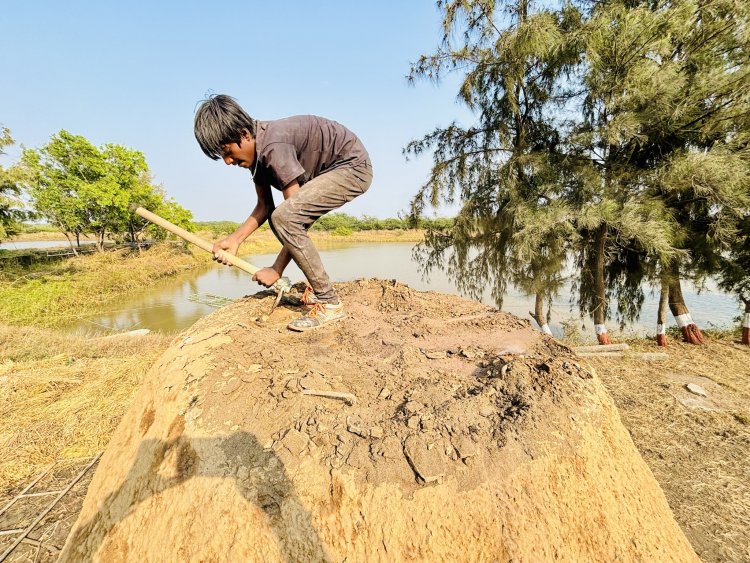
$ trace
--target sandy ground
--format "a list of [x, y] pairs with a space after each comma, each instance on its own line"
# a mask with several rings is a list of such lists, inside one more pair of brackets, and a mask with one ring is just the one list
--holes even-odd
[[274, 293], [265, 291], [223, 308], [181, 333], [153, 366], [105, 451], [60, 561], [344, 561], [398, 560], [427, 561], [609, 561], [698, 560], [677, 524], [660, 487], [633, 444], [601, 382], [566, 347], [532, 329], [529, 322], [478, 303], [447, 294], [415, 291], [393, 280], [360, 280], [336, 285], [349, 317], [316, 331], [299, 335], [286, 329], [288, 322], [302, 313], [300, 299], [290, 296], [270, 314]]
[[[623, 358], [590, 360], [613, 398], [636, 445], [658, 480], [679, 523], [701, 559], [708, 562], [750, 561], [750, 348], [736, 344], [732, 339], [710, 339], [706, 345], [696, 346], [670, 339], [666, 349], [670, 359], [665, 362], [648, 362]], [[651, 341], [632, 342], [636, 349], [653, 352], [657, 349]], [[691, 394], [685, 387], [690, 382], [705, 389], [706, 397]]]
[[[750, 561], [750, 409], [750, 349], [736, 345], [729, 339], [710, 339], [706, 346], [690, 346], [671, 339], [667, 351], [671, 359], [666, 362], [645, 362], [626, 358], [588, 359], [611, 394], [636, 445], [662, 487], [678, 522], [703, 561]], [[9, 561], [53, 561], [63, 544], [82, 502], [90, 476], [86, 476], [30, 536], [47, 542], [44, 546], [24, 545], [13, 554]], [[28, 523], [36, 507], [29, 506], [3, 518], [0, 529], [10, 528]], [[0, 508], [30, 481], [26, 479], [13, 484], [0, 493]], [[11, 381], [16, 369], [22, 374], [24, 362], [19, 361], [5, 367], [3, 384]], [[691, 394], [685, 388], [686, 383], [696, 383], [706, 389], [706, 398]], [[656, 351], [652, 342], [630, 343], [643, 351]], [[69, 361], [64, 376], [75, 378], [77, 366]], [[12, 388], [15, 395], [12, 399], [20, 404], [24, 387]], [[49, 460], [42, 460], [28, 473], [35, 476]], [[8, 341], [13, 339], [12, 331], [0, 335]], [[50, 348], [50, 355], [59, 355], [63, 350]], [[67, 445], [61, 442], [56, 449], [62, 453]], [[0, 387], [0, 392], [7, 393], [8, 387]], [[27, 391], [36, 393], [38, 389], [32, 387]], [[94, 450], [77, 454], [94, 454]], [[4, 537], [0, 548], [7, 544]], [[64, 346], [61, 340], [54, 346]]]

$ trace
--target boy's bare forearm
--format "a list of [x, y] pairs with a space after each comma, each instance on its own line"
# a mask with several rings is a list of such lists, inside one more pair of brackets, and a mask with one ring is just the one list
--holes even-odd
[[251, 214], [230, 236], [241, 243], [263, 224], [267, 220], [268, 214], [265, 208], [261, 208], [257, 205]]
[[230, 236], [241, 243], [263, 224], [268, 218], [274, 208], [273, 201], [269, 187], [257, 185], [255, 187], [258, 199], [256, 205], [251, 214]]
[[283, 247], [276, 259], [272, 267], [281, 276], [288, 265], [293, 257], [286, 247]]

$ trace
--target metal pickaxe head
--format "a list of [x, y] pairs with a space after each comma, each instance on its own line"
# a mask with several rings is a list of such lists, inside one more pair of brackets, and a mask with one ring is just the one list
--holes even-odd
[[292, 286], [290, 279], [286, 277], [280, 277], [271, 287], [275, 289], [277, 293], [275, 300], [269, 312], [269, 316], [281, 302], [283, 295], [291, 290]]

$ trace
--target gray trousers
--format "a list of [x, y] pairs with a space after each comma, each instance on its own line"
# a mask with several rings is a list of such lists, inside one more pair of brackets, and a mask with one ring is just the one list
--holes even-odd
[[367, 191], [372, 181], [372, 166], [368, 160], [354, 166], [334, 169], [326, 172], [305, 183], [295, 195], [281, 203], [272, 213], [269, 219], [270, 226], [276, 237], [291, 254], [294, 260], [306, 277], [319, 301], [323, 303], [336, 304], [338, 299], [317, 250], [309, 237], [308, 230], [317, 219], [329, 212], [338, 208]]

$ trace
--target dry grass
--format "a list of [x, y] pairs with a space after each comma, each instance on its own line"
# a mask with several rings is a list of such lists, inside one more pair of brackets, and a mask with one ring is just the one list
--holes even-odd
[[[750, 348], [735, 345], [730, 337], [711, 338], [706, 346], [694, 346], [670, 339], [666, 350], [670, 357], [668, 362], [646, 362], [628, 358], [590, 359], [615, 401], [635, 444], [658, 480], [679, 523], [703, 561], [750, 561], [750, 405]], [[698, 398], [689, 394], [684, 387], [686, 382], [694, 382], [707, 389], [709, 396], [702, 406], [684, 404]], [[656, 351], [655, 343], [641, 340], [629, 342], [638, 351]]]
[[[36, 232], [31, 232], [23, 233], [2, 242], [19, 242], [42, 241], [64, 241], [68, 244], [63, 233], [58, 231], [40, 231]], [[80, 240], [83, 241], [92, 241], [96, 240], [96, 237], [85, 235], [81, 235]]]
[[104, 448], [147, 371], [168, 344], [169, 338], [158, 335], [96, 339], [74, 338], [56, 331], [27, 328], [16, 328], [0, 325], [0, 418], [0, 445], [3, 455], [0, 459], [0, 492], [4, 493], [37, 473], [45, 466], [58, 459], [92, 455]]

